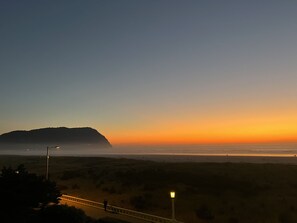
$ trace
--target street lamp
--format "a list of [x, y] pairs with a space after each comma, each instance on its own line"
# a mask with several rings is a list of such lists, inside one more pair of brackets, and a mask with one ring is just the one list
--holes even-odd
[[175, 195], [175, 191], [171, 191], [170, 194], [170, 195], [172, 202], [172, 222], [176, 222], [175, 217], [175, 208], [174, 201]]
[[47, 146], [46, 162], [46, 180], [48, 180], [49, 165], [49, 149], [53, 148], [58, 149], [61, 147], [57, 146]]

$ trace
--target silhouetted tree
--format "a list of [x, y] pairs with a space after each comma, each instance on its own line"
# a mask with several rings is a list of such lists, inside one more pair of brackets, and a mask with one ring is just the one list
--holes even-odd
[[40, 222], [45, 223], [54, 223], [52, 222], [59, 223], [84, 223], [92, 221], [87, 217], [83, 211], [74, 207], [70, 207], [66, 205], [53, 205], [55, 206], [50, 206], [44, 209], [40, 212]]
[[10, 221], [7, 222], [26, 222], [26, 218], [31, 215], [34, 209], [46, 207], [45, 206], [50, 203], [58, 203], [61, 193], [57, 188], [55, 183], [50, 181], [45, 180], [44, 177], [38, 176], [35, 174], [30, 173], [25, 169], [24, 165], [19, 165], [16, 169], [3, 167], [0, 177], [0, 195], [1, 199], [0, 206], [0, 215], [2, 219], [6, 218]]

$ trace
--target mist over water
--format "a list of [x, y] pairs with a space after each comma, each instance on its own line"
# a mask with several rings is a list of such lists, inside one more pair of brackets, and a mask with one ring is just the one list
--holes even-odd
[[[53, 156], [114, 156], [137, 155], [154, 155], [195, 156], [203, 155], [216, 156], [278, 156], [280, 157], [293, 156], [297, 155], [297, 143], [262, 143], [260, 144], [206, 144], [200, 145], [156, 146], [115, 146], [111, 148], [98, 148], [98, 146], [92, 145], [61, 145], [59, 149], [50, 148], [50, 154]], [[48, 145], [34, 144], [10, 144], [8, 145], [0, 145], [0, 155], [46, 155], [46, 149]]]

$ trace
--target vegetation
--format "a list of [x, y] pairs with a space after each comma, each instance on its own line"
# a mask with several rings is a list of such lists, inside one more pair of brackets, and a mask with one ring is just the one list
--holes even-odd
[[20, 165], [14, 169], [10, 167], [3, 167], [0, 177], [0, 194], [1, 198], [0, 209], [0, 217], [1, 221], [16, 223], [53, 223], [51, 222], [60, 223], [105, 223], [112, 222], [116, 223], [117, 221], [110, 219], [101, 219], [97, 221], [87, 217], [83, 211], [74, 207], [70, 207], [66, 205], [57, 205], [61, 194], [56, 185], [55, 182], [46, 180], [42, 176], [38, 176], [35, 174], [30, 173], [25, 169], [24, 165]]
[[[102, 202], [107, 198], [109, 204], [116, 205], [170, 218], [171, 214], [171, 203], [168, 192], [172, 189], [176, 190], [176, 218], [188, 222], [235, 223], [284, 223], [297, 222], [297, 165], [267, 164], [225, 163], [167, 163], [121, 159], [70, 157], [52, 157], [50, 168], [50, 179], [55, 180], [64, 193]], [[45, 172], [44, 157], [5, 157], [0, 158], [0, 165], [24, 163], [32, 171], [41, 175]]]
[[91, 221], [85, 214], [82, 210], [71, 207], [64, 205], [56, 205], [48, 207], [40, 212], [38, 217], [39, 222], [46, 223], [54, 223], [52, 222], [59, 223], [82, 223], [91, 222]]
[[[57, 188], [54, 182], [44, 180], [44, 178], [27, 172], [23, 165], [19, 165], [16, 169], [4, 167], [1, 172], [0, 179], [0, 195], [1, 199], [0, 208], [0, 216], [5, 219], [10, 219], [10, 222], [22, 222], [29, 218], [33, 214], [35, 208], [43, 208], [50, 203], [58, 203], [58, 199], [60, 195], [60, 192]], [[18, 213], [17, 215], [14, 213]]]

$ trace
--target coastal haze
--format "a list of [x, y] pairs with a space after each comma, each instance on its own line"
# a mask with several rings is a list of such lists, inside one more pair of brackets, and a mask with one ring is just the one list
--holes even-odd
[[[78, 145], [74, 144], [69, 144], [63, 145], [57, 150], [52, 150], [51, 153], [54, 156], [61, 156], [65, 155], [70, 156], [119, 156], [123, 157], [131, 155], [137, 155], [142, 156], [142, 160], [146, 155], [163, 156], [163, 155], [172, 156], [248, 156], [256, 156], [289, 157], [295, 157], [297, 154], [297, 143], [267, 143], [263, 144], [207, 144], [195, 145], [173, 146], [115, 146], [108, 148], [104, 147], [99, 149], [98, 146], [90, 144], [82, 144]], [[44, 155], [46, 152], [46, 147], [50, 144], [0, 144], [0, 154], [13, 155]]]

